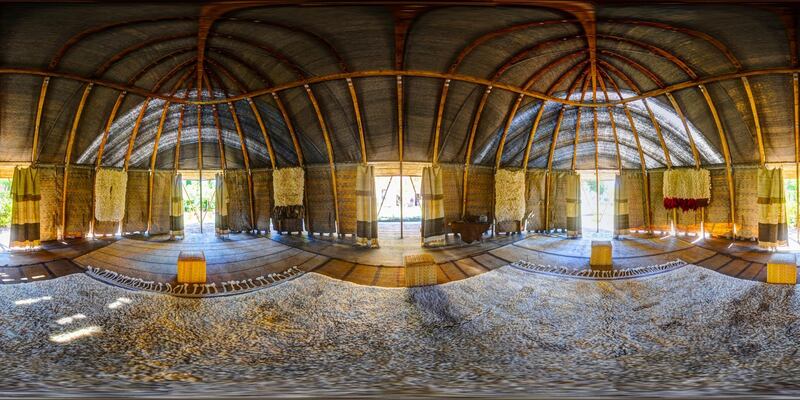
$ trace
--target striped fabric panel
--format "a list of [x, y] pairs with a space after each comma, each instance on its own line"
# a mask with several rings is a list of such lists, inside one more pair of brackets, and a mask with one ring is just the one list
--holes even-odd
[[174, 237], [177, 236], [184, 236], [183, 203], [183, 183], [181, 174], [176, 174], [173, 178], [171, 189], [170, 225], [170, 235]]
[[226, 235], [230, 233], [228, 217], [228, 205], [229, 201], [223, 174], [217, 173], [215, 177], [215, 198], [216, 202], [215, 209], [215, 230], [217, 235]]
[[566, 215], [567, 237], [577, 237], [581, 235], [581, 215], [580, 184], [580, 175], [571, 171], [566, 177]]
[[10, 230], [10, 244], [12, 248], [17, 247], [34, 247], [40, 245], [40, 220], [39, 205], [41, 197], [38, 172], [35, 168], [15, 168], [12, 183], [11, 193], [12, 199], [12, 218]]
[[766, 248], [773, 248], [787, 245], [788, 235], [788, 230], [785, 195], [784, 190], [782, 169], [778, 168], [772, 169], [761, 168], [758, 173], [758, 194], [757, 199], [759, 210], [758, 235], [759, 246]]
[[629, 202], [630, 194], [627, 185], [627, 181], [624, 176], [617, 175], [615, 179], [614, 219], [614, 232], [615, 236], [628, 235], [630, 226], [629, 211]]
[[363, 246], [374, 247], [378, 247], [377, 204], [375, 193], [375, 189], [374, 166], [369, 166], [360, 165], [357, 167], [356, 180], [356, 216], [357, 220], [356, 233], [356, 243]]
[[444, 198], [441, 167], [436, 166], [423, 168], [421, 191], [422, 197], [422, 234], [423, 244], [427, 246], [437, 246], [445, 244], [444, 213]]

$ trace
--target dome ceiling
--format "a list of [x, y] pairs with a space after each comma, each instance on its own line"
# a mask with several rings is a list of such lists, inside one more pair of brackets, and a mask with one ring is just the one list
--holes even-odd
[[794, 76], [797, 72], [795, 11], [789, 3], [757, 7], [746, 5], [615, 5], [508, 3], [502, 6], [366, 5], [265, 6], [225, 3], [181, 4], [0, 4], [0, 111], [0, 161], [95, 164], [137, 168], [198, 168], [201, 152], [203, 168], [279, 167], [314, 163], [398, 160], [401, 146], [404, 160], [510, 166], [592, 169], [607, 169], [695, 165], [733, 163], [790, 162], [796, 160]]

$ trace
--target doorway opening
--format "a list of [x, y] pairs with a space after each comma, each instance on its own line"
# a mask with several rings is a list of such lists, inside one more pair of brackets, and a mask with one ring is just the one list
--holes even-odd
[[580, 171], [581, 185], [581, 214], [582, 236], [586, 238], [595, 238], [608, 239], [613, 236], [614, 226], [614, 207], [615, 173], [602, 171], [597, 174], [595, 171]]
[[379, 238], [401, 239], [401, 228], [403, 238], [414, 238], [419, 239], [420, 235], [421, 211], [421, 196], [420, 192], [421, 182], [421, 176], [396, 176], [379, 176], [375, 178], [376, 193], [378, 208], [378, 228]]
[[209, 179], [183, 179], [183, 186], [184, 218], [184, 229], [186, 234], [214, 234], [215, 230], [215, 218], [216, 198], [215, 194], [216, 186], [216, 182], [213, 176]]
[[0, 252], [4, 252], [9, 250], [10, 242], [10, 230], [12, 210], [11, 185], [12, 184], [11, 179], [3, 178], [0, 181]]

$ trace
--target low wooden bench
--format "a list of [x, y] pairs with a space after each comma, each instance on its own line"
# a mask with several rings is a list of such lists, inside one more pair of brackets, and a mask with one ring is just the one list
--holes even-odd
[[178, 258], [177, 267], [177, 283], [206, 283], [206, 260], [203, 251], [181, 251]]
[[411, 287], [433, 285], [437, 284], [437, 266], [432, 255], [428, 254], [415, 254], [404, 256], [404, 263], [405, 287]]
[[767, 283], [782, 284], [796, 284], [797, 280], [797, 271], [796, 258], [795, 254], [787, 253], [774, 253], [771, 257], [767, 265]]
[[613, 261], [612, 258], [612, 243], [609, 241], [601, 241], [593, 240], [591, 243], [591, 249], [590, 266], [592, 270], [607, 271], [612, 270]]

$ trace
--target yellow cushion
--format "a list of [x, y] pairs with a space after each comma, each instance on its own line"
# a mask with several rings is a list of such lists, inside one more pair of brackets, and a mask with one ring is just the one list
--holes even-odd
[[594, 267], [601, 267], [598, 269], [607, 269], [613, 264], [612, 259], [612, 245], [610, 241], [592, 241], [592, 245], [590, 261], [590, 265], [593, 269], [597, 269]]
[[177, 279], [178, 283], [206, 283], [206, 260], [202, 251], [181, 251], [179, 255], [177, 266]]
[[796, 284], [797, 280], [797, 268], [795, 255], [787, 253], [774, 253], [767, 265], [767, 283], [784, 284]]
[[416, 254], [414, 255], [408, 255], [404, 257], [404, 262], [405, 266], [404, 270], [406, 287], [433, 285], [437, 283], [437, 266], [433, 257], [429, 254]]

